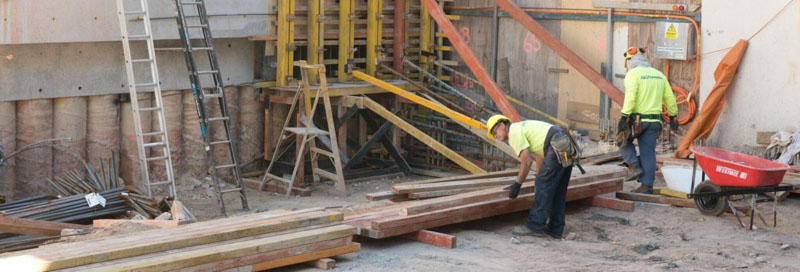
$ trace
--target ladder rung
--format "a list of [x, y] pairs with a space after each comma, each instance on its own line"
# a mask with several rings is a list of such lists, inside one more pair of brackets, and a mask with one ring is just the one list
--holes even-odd
[[186, 25], [187, 28], [206, 28], [209, 26], [205, 24], [200, 24], [202, 25]]
[[310, 151], [320, 154], [324, 155], [328, 157], [333, 157], [333, 153], [325, 150], [323, 150], [319, 148], [314, 147], [310, 149], [312, 150]]
[[225, 140], [221, 141], [216, 141], [210, 142], [211, 145], [220, 144], [226, 144], [232, 142], [229, 140]]
[[204, 92], [203, 97], [204, 99], [217, 98], [221, 98], [222, 96], [222, 94], [205, 94]]
[[131, 40], [145, 40], [150, 38], [150, 35], [128, 35], [128, 39]]
[[147, 58], [149, 59], [136, 59], [132, 60], [132, 63], [144, 63], [151, 62], [154, 60], [151, 58]]
[[184, 48], [174, 47], [170, 48], [154, 48], [154, 50], [159, 51], [184, 51]]
[[210, 47], [193, 47], [192, 46], [191, 51], [209, 51], [213, 49]]
[[242, 190], [241, 186], [236, 188], [229, 189], [223, 190], [222, 190], [219, 192], [225, 194], [223, 193], [234, 192], [238, 192]]
[[147, 12], [143, 10], [139, 10], [137, 11], [127, 11], [123, 13], [126, 15], [135, 15], [144, 14]]
[[227, 121], [231, 118], [227, 117], [211, 117], [213, 118], [208, 118], [205, 120], [210, 121]]
[[202, 5], [202, 2], [180, 2], [180, 4], [185, 5]]
[[149, 82], [151, 83], [134, 84], [134, 86], [138, 88], [139, 87], [150, 87], [157, 86], [158, 84], [154, 82]]
[[237, 165], [235, 164], [225, 164], [227, 165], [223, 165], [215, 166], [216, 169], [229, 168], [235, 167]]
[[154, 142], [152, 143], [147, 143], [143, 144], [143, 147], [146, 148], [159, 146], [163, 146], [166, 144], [163, 142]]
[[142, 135], [146, 137], [153, 136], [157, 136], [162, 135], [165, 133], [162, 131], [158, 131], [154, 132], [150, 132], [144, 133]]
[[154, 157], [146, 158], [146, 161], [153, 161], [164, 160], [168, 159], [168, 156], [162, 156], [158, 157]]
[[332, 180], [334, 180], [334, 181], [338, 179], [338, 176], [335, 174], [318, 168], [314, 168], [312, 171], [315, 175]]
[[218, 70], [210, 70], [206, 71], [197, 71], [197, 74], [213, 74], [218, 72]]
[[148, 107], [146, 108], [140, 108], [139, 110], [140, 112], [155, 111], [161, 110], [161, 107]]
[[164, 184], [173, 183], [170, 181], [158, 181], [160, 182], [150, 183], [151, 186], [156, 185], [160, 185]]

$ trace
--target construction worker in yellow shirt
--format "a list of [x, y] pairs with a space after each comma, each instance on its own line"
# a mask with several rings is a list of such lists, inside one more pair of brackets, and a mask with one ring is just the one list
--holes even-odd
[[[646, 48], [640, 47], [631, 47], [624, 54], [627, 72], [624, 80], [625, 96], [621, 111], [622, 116], [618, 124], [618, 132], [617, 139], [624, 161], [628, 166], [627, 181], [638, 180], [640, 186], [632, 191], [638, 193], [652, 194], [656, 168], [656, 156], [655, 149], [657, 139], [662, 129], [662, 104], [666, 106], [670, 122], [670, 129], [677, 132], [678, 124], [676, 116], [678, 111], [675, 97], [667, 79], [664, 74], [652, 67], [645, 56]], [[634, 139], [638, 141], [639, 156], [633, 143]]]
[[530, 209], [528, 217], [524, 225], [514, 228], [512, 234], [522, 236], [542, 236], [547, 235], [558, 239], [563, 235], [565, 224], [565, 205], [567, 189], [575, 159], [579, 152], [573, 140], [559, 127], [545, 122], [532, 120], [511, 123], [510, 119], [502, 115], [493, 115], [487, 122], [488, 137], [508, 142], [521, 161], [520, 170], [515, 182], [505, 189], [509, 190], [509, 198], [513, 199], [517, 197], [521, 189], [522, 183], [528, 175], [534, 159], [537, 163], [536, 172], [534, 201]]

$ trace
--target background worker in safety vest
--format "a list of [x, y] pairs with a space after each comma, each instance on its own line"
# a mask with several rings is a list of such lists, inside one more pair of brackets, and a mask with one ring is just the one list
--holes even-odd
[[[652, 194], [656, 168], [656, 158], [655, 149], [657, 139], [662, 129], [662, 104], [666, 106], [670, 122], [670, 129], [676, 132], [678, 128], [676, 99], [664, 74], [651, 66], [645, 56], [646, 48], [631, 48], [624, 53], [625, 66], [628, 70], [624, 79], [625, 91], [625, 97], [621, 112], [622, 116], [618, 124], [617, 142], [625, 162], [628, 166], [628, 175], [626, 180], [638, 180], [641, 185], [632, 192]], [[634, 138], [638, 140], [639, 156], [633, 143]]]
[[522, 183], [526, 178], [531, 168], [534, 158], [537, 163], [534, 201], [530, 209], [528, 218], [525, 224], [514, 229], [513, 234], [523, 236], [542, 236], [546, 234], [558, 239], [563, 235], [565, 224], [565, 205], [567, 189], [571, 174], [573, 162], [571, 156], [576, 154], [577, 150], [573, 142], [559, 127], [545, 122], [532, 120], [511, 123], [509, 118], [502, 115], [494, 115], [487, 121], [488, 137], [508, 142], [514, 151], [521, 159], [520, 170], [515, 182], [505, 189], [509, 190], [509, 198], [513, 199], [517, 197], [521, 189]]

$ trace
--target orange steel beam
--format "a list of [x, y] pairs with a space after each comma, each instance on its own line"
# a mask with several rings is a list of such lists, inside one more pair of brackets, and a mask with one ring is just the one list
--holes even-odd
[[502, 91], [483, 66], [475, 54], [459, 34], [456, 28], [438, 5], [435, 0], [421, 0], [422, 4], [426, 7], [430, 15], [436, 22], [448, 38], [448, 39], [475, 76], [495, 103], [500, 111], [514, 122], [522, 121], [520, 115], [507, 99], [505, 93]]
[[509, 0], [495, 0], [495, 3], [512, 16], [515, 20], [519, 22], [542, 42], [556, 53], [586, 78], [612, 99], [616, 104], [622, 105], [624, 101], [624, 93], [591, 67], [581, 58], [551, 34], [542, 26], [529, 16], [521, 9]]

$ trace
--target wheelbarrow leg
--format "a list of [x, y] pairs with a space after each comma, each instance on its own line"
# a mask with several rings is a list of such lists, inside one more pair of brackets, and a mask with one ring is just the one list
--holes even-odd
[[778, 192], [776, 192], [773, 203], [773, 227], [775, 228], [777, 225], [777, 211], [776, 209], [778, 200], [777, 193]]
[[741, 227], [744, 228], [746, 227], [742, 221], [739, 215], [739, 210], [735, 207], [729, 197], [727, 200], [727, 202], [728, 206], [731, 210]]
[[750, 223], [749, 230], [751, 230], [753, 229], [754, 219], [756, 211], [756, 194], [752, 194], [751, 205]]

